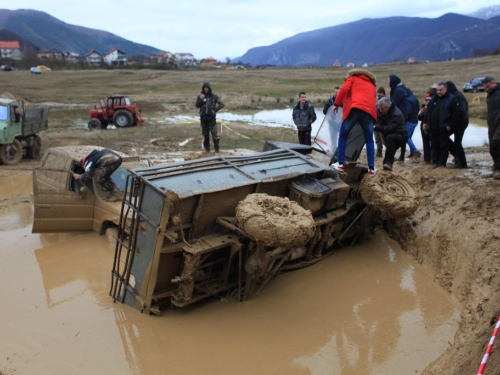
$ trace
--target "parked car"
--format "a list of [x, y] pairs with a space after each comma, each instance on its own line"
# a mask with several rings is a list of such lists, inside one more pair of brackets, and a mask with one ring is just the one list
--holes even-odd
[[32, 67], [30, 70], [31, 73], [34, 74], [40, 74], [42, 73], [40, 69], [36, 67]]
[[38, 65], [37, 68], [42, 71], [51, 71], [51, 68], [41, 65]]
[[463, 86], [463, 92], [470, 92], [485, 91], [485, 89], [483, 85], [483, 81], [486, 77], [478, 77], [480, 78], [475, 78], [470, 81]]
[[1, 67], [0, 65], [0, 70], [5, 71], [14, 71], [18, 69], [12, 67], [8, 65], [2, 65]]

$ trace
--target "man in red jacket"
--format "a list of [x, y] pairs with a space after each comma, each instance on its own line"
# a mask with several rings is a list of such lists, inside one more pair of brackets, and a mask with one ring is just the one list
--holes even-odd
[[337, 161], [333, 166], [336, 170], [344, 172], [346, 142], [349, 134], [353, 127], [357, 124], [361, 126], [364, 136], [368, 162], [368, 175], [372, 177], [376, 175], [375, 162], [375, 154], [373, 134], [374, 123], [377, 119], [376, 100], [376, 77], [371, 73], [362, 69], [355, 69], [350, 71], [335, 100], [334, 104], [333, 113], [337, 114], [339, 106], [343, 103], [343, 113], [342, 122], [339, 135]]

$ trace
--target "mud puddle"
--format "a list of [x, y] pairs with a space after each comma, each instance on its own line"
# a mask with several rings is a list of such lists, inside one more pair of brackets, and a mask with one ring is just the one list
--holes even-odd
[[[0, 234], [0, 295], [2, 299], [0, 329], [0, 371], [6, 373], [69, 374], [198, 374], [376, 374], [399, 373], [418, 374], [449, 347], [459, 323], [459, 304], [434, 283], [431, 271], [417, 263], [382, 231], [360, 246], [341, 250], [314, 266], [278, 276], [263, 292], [244, 303], [213, 299], [182, 309], [164, 312], [160, 317], [142, 315], [137, 311], [119, 303], [114, 304], [108, 295], [114, 248], [105, 238], [94, 233], [31, 235], [31, 204], [15, 202], [30, 198], [31, 176], [0, 176], [1, 187], [9, 186], [11, 177], [17, 179], [10, 188], [2, 189], [1, 199], [12, 199], [12, 206], [0, 212], [2, 227]], [[7, 228], [3, 224], [11, 221], [15, 224]]]

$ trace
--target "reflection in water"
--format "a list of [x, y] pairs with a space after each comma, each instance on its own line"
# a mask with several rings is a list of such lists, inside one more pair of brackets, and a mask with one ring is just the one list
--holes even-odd
[[314, 266], [280, 275], [263, 292], [246, 302], [240, 303], [214, 299], [203, 301], [187, 308], [164, 312], [161, 317], [147, 316], [119, 303], [114, 304], [108, 294], [114, 246], [98, 234], [32, 235], [30, 226], [20, 229], [0, 233], [0, 240], [4, 245], [0, 250], [0, 297], [10, 303], [0, 304], [0, 347], [3, 354], [12, 359], [8, 367], [24, 373], [187, 374], [354, 374], [419, 373], [447, 347], [458, 326], [458, 307], [448, 294], [432, 282], [432, 275], [399, 248], [398, 244], [380, 232], [371, 240], [362, 245], [341, 250]]
[[22, 227], [31, 223], [32, 207], [31, 208], [30, 194], [32, 190], [31, 175], [29, 171], [28, 174], [23, 176], [4, 176], [0, 177], [0, 231], [6, 231]]
[[[282, 127], [295, 128], [292, 118], [292, 107], [286, 109], [255, 111], [243, 111], [235, 113], [229, 112], [221, 112], [217, 114], [217, 119], [228, 123], [233, 122], [244, 122], [250, 125], [277, 127]], [[481, 146], [485, 145], [488, 140], [487, 131], [487, 127], [474, 124], [470, 124], [464, 133], [463, 142], [463, 147]], [[312, 133], [313, 138], [317, 133], [319, 128], [324, 118], [321, 104], [321, 108], [315, 108], [317, 119], [312, 125]], [[418, 149], [422, 149], [422, 140], [419, 125], [415, 130], [412, 140]], [[193, 116], [176, 116], [166, 120], [174, 120], [176, 119], [194, 121], [199, 121], [199, 117]]]

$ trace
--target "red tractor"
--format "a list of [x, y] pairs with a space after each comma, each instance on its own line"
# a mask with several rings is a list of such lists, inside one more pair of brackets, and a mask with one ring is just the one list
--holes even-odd
[[141, 113], [136, 104], [132, 105], [129, 98], [127, 96], [117, 95], [107, 97], [107, 102], [103, 99], [99, 99], [100, 109], [95, 108], [89, 112], [91, 119], [88, 123], [88, 129], [93, 130], [106, 129], [109, 124], [112, 124], [119, 128], [134, 126], [139, 126], [143, 125], [143, 121], [141, 117]]

